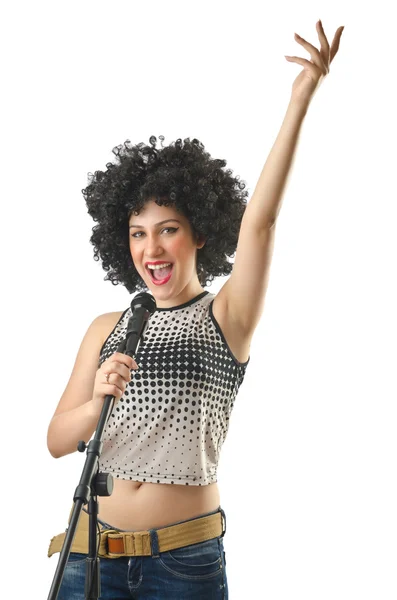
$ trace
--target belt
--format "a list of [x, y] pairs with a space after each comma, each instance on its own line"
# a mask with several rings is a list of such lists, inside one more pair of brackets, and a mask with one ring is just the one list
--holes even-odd
[[[184, 522], [153, 530], [157, 533], [158, 543], [158, 551], [163, 552], [223, 536], [225, 532], [222, 521], [222, 512], [218, 512], [207, 516], [192, 519]], [[125, 556], [152, 556], [151, 534], [150, 530], [137, 531], [133, 532], [102, 528], [99, 535], [99, 547], [98, 556], [106, 558], [119, 558]], [[89, 537], [88, 533], [89, 517], [87, 513], [82, 510], [70, 552], [77, 552], [88, 554]], [[66, 533], [62, 533], [52, 538], [48, 552], [48, 556], [61, 551]]]

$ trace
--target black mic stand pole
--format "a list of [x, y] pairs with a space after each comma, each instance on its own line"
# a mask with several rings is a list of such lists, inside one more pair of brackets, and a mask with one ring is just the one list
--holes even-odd
[[[78, 450], [83, 452], [87, 449], [86, 460], [81, 477], [73, 498], [74, 505], [48, 598], [48, 600], [56, 600], [62, 580], [83, 506], [89, 502], [89, 552], [86, 563], [85, 600], [97, 600], [100, 596], [100, 560], [97, 555], [96, 538], [98, 524], [97, 519], [98, 510], [97, 495], [111, 495], [113, 487], [113, 479], [110, 474], [102, 473], [94, 476], [98, 468], [98, 461], [101, 454], [103, 445], [102, 440], [105, 426], [113, 406], [115, 397], [111, 395], [106, 395], [94, 436], [87, 446], [83, 440], [78, 443]], [[137, 295], [131, 303], [132, 314], [127, 325], [126, 339], [121, 342], [117, 350], [132, 357], [135, 353], [137, 346], [147, 327], [149, 318], [156, 308], [155, 300], [150, 294], [142, 293]], [[141, 297], [145, 300], [138, 304]]]

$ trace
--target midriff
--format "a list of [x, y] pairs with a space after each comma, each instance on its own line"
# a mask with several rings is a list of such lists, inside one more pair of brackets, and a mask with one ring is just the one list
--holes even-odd
[[99, 511], [98, 517], [103, 521], [117, 528], [132, 531], [137, 531], [166, 526], [174, 522], [190, 519], [215, 510], [220, 506], [220, 497], [217, 482], [203, 486], [152, 483], [123, 480], [113, 477], [114, 486], [112, 495], [107, 497], [98, 497]]

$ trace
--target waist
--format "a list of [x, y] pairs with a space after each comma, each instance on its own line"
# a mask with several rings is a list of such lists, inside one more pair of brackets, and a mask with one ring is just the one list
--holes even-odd
[[103, 521], [117, 528], [130, 531], [138, 531], [166, 526], [171, 523], [196, 517], [216, 510], [220, 504], [220, 496], [217, 482], [203, 486], [193, 486], [170, 484], [144, 483], [114, 478], [114, 487], [112, 495], [108, 497], [98, 497], [99, 511], [98, 517]]
[[[226, 516], [220, 505], [217, 510], [190, 520], [183, 520], [165, 527], [144, 531], [138, 531], [132, 532], [117, 530], [109, 525], [98, 520], [101, 531], [98, 537], [98, 552], [99, 556], [112, 559], [130, 556], [154, 556], [159, 557], [160, 553], [217, 539], [217, 548], [222, 547], [222, 539], [226, 531]], [[72, 552], [87, 554], [89, 547], [89, 515], [83, 511], [80, 516], [71, 548]], [[66, 532], [54, 536], [51, 540], [47, 556], [52, 556], [55, 552], [60, 552], [64, 544]]]

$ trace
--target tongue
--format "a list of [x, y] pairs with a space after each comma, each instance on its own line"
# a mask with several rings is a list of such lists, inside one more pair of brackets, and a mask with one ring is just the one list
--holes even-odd
[[165, 278], [170, 272], [172, 268], [172, 265], [167, 266], [167, 267], [159, 269], [154, 269], [153, 272], [153, 278], [157, 280], [161, 280]]

